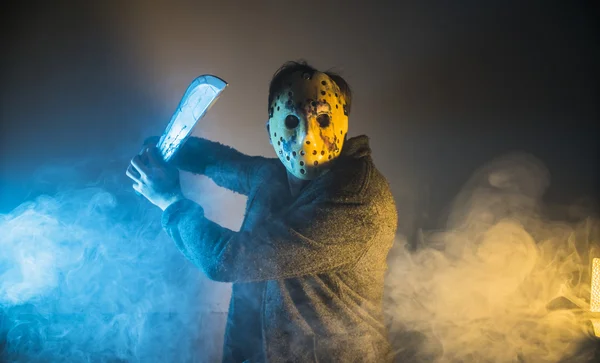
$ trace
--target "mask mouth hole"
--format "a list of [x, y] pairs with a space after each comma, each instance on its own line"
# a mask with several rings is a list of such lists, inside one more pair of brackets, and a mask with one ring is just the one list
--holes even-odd
[[285, 120], [285, 124], [286, 128], [290, 129], [294, 129], [298, 126], [300, 121], [299, 120], [297, 116], [293, 115], [288, 115]]

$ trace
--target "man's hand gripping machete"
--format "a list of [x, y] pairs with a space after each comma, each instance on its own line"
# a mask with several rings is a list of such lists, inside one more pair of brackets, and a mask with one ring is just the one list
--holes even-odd
[[190, 85], [183, 96], [166, 129], [156, 146], [150, 145], [150, 140], [146, 140], [146, 144], [140, 154], [134, 157], [126, 173], [136, 183], [132, 186], [137, 193], [144, 196], [151, 202], [164, 210], [169, 205], [182, 197], [179, 182], [178, 170], [167, 163], [175, 154], [191, 134], [196, 124], [206, 113], [215, 102], [227, 85], [222, 79], [211, 75], [204, 75], [195, 79]]

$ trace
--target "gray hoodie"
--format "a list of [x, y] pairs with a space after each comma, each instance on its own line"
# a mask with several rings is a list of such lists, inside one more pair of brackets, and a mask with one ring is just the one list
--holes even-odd
[[178, 201], [163, 211], [162, 224], [182, 253], [212, 280], [233, 283], [223, 353], [223, 362], [387, 362], [391, 360], [386, 328], [383, 323], [382, 302], [386, 257], [393, 243], [397, 226], [397, 211], [387, 181], [374, 166], [367, 136], [359, 136], [346, 141], [340, 156], [334, 163], [330, 171], [307, 184], [295, 198], [290, 194], [286, 170], [278, 159], [245, 155], [227, 146], [201, 138], [190, 138], [172, 161], [181, 170], [209, 176], [217, 185], [248, 196], [244, 221], [239, 231], [232, 231], [207, 219], [201, 206], [189, 200]]

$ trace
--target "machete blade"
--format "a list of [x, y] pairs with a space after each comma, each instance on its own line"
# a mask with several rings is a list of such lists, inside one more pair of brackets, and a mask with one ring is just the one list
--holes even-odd
[[197, 123], [206, 113], [215, 102], [228, 84], [220, 78], [212, 75], [202, 75], [193, 80], [188, 87], [170, 121], [159, 141], [157, 146], [164, 160], [169, 161], [191, 134], [193, 129]]

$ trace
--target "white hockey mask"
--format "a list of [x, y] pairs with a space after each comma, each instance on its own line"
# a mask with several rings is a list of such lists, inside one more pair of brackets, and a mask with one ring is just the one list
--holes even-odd
[[339, 156], [348, 130], [348, 119], [347, 102], [338, 85], [325, 73], [297, 71], [285, 78], [279, 92], [273, 95], [273, 99], [269, 108], [269, 133], [272, 145], [280, 160], [291, 174], [302, 180], [313, 180], [327, 170], [330, 163]]

